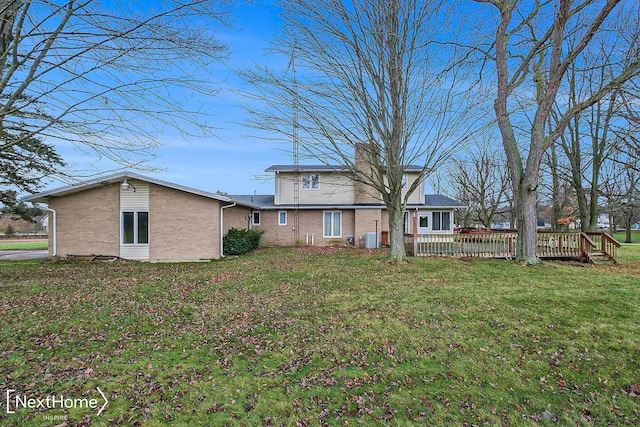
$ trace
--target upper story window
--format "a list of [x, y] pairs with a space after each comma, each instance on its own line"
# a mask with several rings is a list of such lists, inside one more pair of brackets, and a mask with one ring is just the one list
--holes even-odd
[[301, 179], [301, 183], [302, 189], [308, 189], [312, 190], [319, 189], [320, 185], [320, 178], [319, 174], [302, 174]]
[[408, 176], [407, 174], [403, 174], [401, 184], [402, 189], [405, 190], [407, 189], [408, 181]]

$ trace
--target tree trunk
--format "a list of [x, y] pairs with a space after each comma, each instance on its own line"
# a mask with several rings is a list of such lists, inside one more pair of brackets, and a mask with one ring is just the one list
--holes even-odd
[[518, 259], [529, 264], [535, 264], [541, 262], [537, 255], [537, 192], [535, 189], [526, 191], [524, 195], [523, 216], [523, 224], [520, 233], [523, 237], [523, 249]]
[[623, 243], [632, 243], [632, 234], [631, 230], [632, 224], [632, 216], [633, 216], [631, 212], [627, 212], [629, 213], [625, 213], [624, 217], [625, 225], [625, 242]]
[[561, 193], [560, 178], [558, 172], [558, 159], [555, 144], [550, 147], [551, 151], [551, 157], [550, 170], [552, 181], [552, 216], [551, 221], [552, 231], [561, 231], [562, 226], [558, 223], [562, 217], [563, 211], [563, 204], [561, 200], [562, 195]]
[[404, 211], [402, 207], [402, 202], [392, 204], [388, 204], [387, 207], [389, 220], [390, 244], [390, 261], [397, 262], [406, 260], [406, 253], [404, 245]]
[[538, 264], [540, 260], [537, 255], [537, 190], [529, 185], [523, 183], [524, 180], [520, 180], [521, 184], [513, 190], [516, 197], [516, 218], [518, 235], [516, 249], [516, 260], [522, 262], [529, 264]]

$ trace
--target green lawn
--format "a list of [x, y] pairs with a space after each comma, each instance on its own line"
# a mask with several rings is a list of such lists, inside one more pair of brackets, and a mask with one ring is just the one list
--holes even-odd
[[24, 240], [4, 241], [0, 240], [0, 250], [46, 250], [48, 247], [48, 240]]
[[[377, 256], [354, 250], [327, 254], [291, 249], [264, 249], [253, 255], [208, 263], [191, 264], [0, 262], [1, 299], [0, 372], [3, 387], [42, 397], [47, 395], [94, 396], [97, 386], [112, 400], [99, 418], [93, 410], [50, 410], [46, 415], [68, 415], [70, 425], [89, 422], [93, 425], [329, 425], [637, 425], [640, 421], [640, 245], [621, 248], [622, 265], [593, 267], [572, 263], [550, 263], [529, 267], [506, 261], [467, 261], [447, 259], [413, 259], [409, 265], [387, 265]], [[19, 410], [13, 415], [1, 409], [0, 425], [55, 425], [40, 409]]]
[[[620, 242], [624, 242], [626, 237], [626, 233], [624, 231], [620, 232], [615, 232], [613, 235], [614, 238]], [[633, 230], [631, 235], [632, 239], [632, 243], [639, 243], [640, 245], [640, 231], [636, 230]]]

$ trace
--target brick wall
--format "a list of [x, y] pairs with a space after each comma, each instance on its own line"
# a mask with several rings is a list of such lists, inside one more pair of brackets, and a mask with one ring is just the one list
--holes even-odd
[[382, 209], [360, 209], [355, 211], [355, 242], [356, 246], [365, 247], [366, 232], [376, 232], [376, 225], [375, 221], [377, 220], [378, 242], [380, 242], [380, 232], [384, 229], [388, 229], [388, 223], [383, 225], [382, 218]]
[[[347, 237], [354, 235], [354, 210], [342, 210], [342, 236], [338, 238], [323, 238], [323, 214], [324, 210], [299, 210], [299, 238], [301, 243], [305, 245], [307, 236], [311, 245], [311, 236], [314, 235], [315, 245], [324, 246], [338, 244], [346, 244]], [[288, 221], [286, 226], [278, 225], [278, 210], [271, 210], [267, 211], [261, 211], [261, 225], [254, 227], [265, 230], [266, 232], [262, 239], [262, 246], [290, 246], [295, 244], [293, 226], [294, 216], [293, 210], [287, 210]]]
[[[276, 210], [269, 210], [267, 211], [261, 211], [261, 222], [260, 226], [253, 226], [253, 228], [261, 229], [266, 231], [261, 240], [261, 245], [266, 246], [295, 246], [293, 224], [294, 224], [293, 211], [287, 211], [287, 225], [279, 225], [278, 215], [280, 211]], [[302, 235], [300, 239], [305, 239]]]
[[150, 261], [183, 261], [220, 258], [220, 208], [221, 202], [193, 194], [156, 185], [150, 184], [149, 202], [150, 206]]
[[[73, 255], [119, 255], [119, 184], [112, 184], [60, 197], [52, 197], [49, 201], [49, 207], [56, 210], [57, 234], [57, 252], [58, 256]], [[52, 232], [49, 236], [49, 254], [51, 257], [53, 251]], [[49, 229], [53, 230], [52, 219], [53, 215], [49, 215], [50, 222]]]
[[250, 208], [242, 206], [233, 206], [235, 207], [228, 208], [224, 210], [224, 222], [223, 226], [225, 235], [232, 228], [243, 229], [247, 229], [250, 216], [252, 211]]

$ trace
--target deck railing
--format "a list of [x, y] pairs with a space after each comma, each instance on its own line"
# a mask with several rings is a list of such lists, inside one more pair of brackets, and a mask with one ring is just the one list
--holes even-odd
[[602, 236], [601, 249], [602, 253], [608, 256], [615, 261], [617, 260], [618, 249], [622, 245], [616, 240], [607, 234], [602, 232]]
[[427, 234], [414, 236], [410, 235], [405, 235], [405, 246], [409, 254], [420, 256], [443, 256], [466, 257], [499, 258], [509, 258], [513, 257], [517, 233], [460, 234]]
[[618, 252], [618, 248], [621, 246], [619, 242], [606, 233], [592, 232], [585, 233], [593, 240], [594, 244], [594, 251], [598, 251], [614, 260], [618, 259], [617, 258]]
[[[515, 258], [517, 232], [483, 232], [444, 234], [405, 235], [405, 246], [408, 254], [418, 256], [441, 256], [495, 258]], [[569, 232], [565, 233], [547, 232], [537, 232], [537, 253], [540, 258], [571, 258], [591, 261], [590, 253], [600, 250], [615, 260], [619, 243], [604, 233], [595, 235], [584, 233]]]

